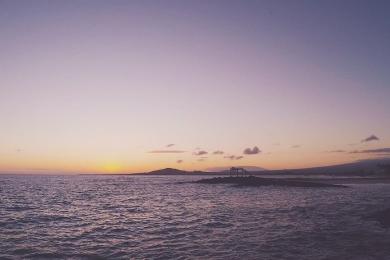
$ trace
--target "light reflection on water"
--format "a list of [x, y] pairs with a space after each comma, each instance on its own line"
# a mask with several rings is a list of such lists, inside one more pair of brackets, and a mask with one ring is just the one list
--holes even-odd
[[274, 187], [259, 187], [235, 188], [223, 185], [194, 184], [190, 183], [180, 184], [176, 182], [200, 179], [198, 176], [12, 176], [0, 176], [0, 258], [119, 258], [153, 259], [157, 258], [274, 259], [385, 259], [390, 253], [390, 230], [382, 227], [376, 222], [365, 217], [376, 211], [390, 207], [390, 184], [351, 185], [349, 189]]

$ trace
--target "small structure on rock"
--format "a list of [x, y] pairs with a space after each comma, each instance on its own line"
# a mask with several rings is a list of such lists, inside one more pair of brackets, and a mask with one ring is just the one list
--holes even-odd
[[239, 177], [250, 176], [250, 174], [246, 169], [242, 168], [235, 167], [231, 167], [229, 172], [229, 176], [232, 177]]

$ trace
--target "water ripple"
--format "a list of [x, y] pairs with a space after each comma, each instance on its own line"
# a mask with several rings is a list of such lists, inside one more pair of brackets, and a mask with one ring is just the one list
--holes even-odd
[[355, 185], [350, 189], [324, 189], [271, 187], [233, 189], [223, 185], [199, 185], [188, 182], [188, 178], [200, 178], [195, 176], [189, 177], [175, 176], [169, 177], [121, 176], [0, 176], [0, 259], [26, 258], [38, 259], [200, 259], [386, 259], [390, 252], [390, 230], [381, 226], [375, 221], [366, 217], [376, 211], [390, 207], [390, 190], [388, 185]]

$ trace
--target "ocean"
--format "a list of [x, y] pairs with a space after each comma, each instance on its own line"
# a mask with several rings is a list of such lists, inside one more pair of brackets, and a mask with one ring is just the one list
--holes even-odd
[[390, 207], [390, 184], [350, 184], [348, 188], [246, 187], [237, 188], [226, 185], [215, 185], [187, 183], [204, 177], [198, 176], [124, 176], [90, 175], [68, 176], [32, 176], [2, 175], [0, 179], [0, 259], [214, 259], [390, 259], [390, 229], [382, 226], [370, 216], [376, 212]]

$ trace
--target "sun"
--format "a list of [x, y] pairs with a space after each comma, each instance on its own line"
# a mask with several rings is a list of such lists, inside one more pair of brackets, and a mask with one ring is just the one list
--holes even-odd
[[105, 172], [112, 173], [116, 173], [121, 171], [122, 170], [122, 166], [120, 164], [113, 162], [112, 162], [105, 164], [103, 167], [103, 171]]

